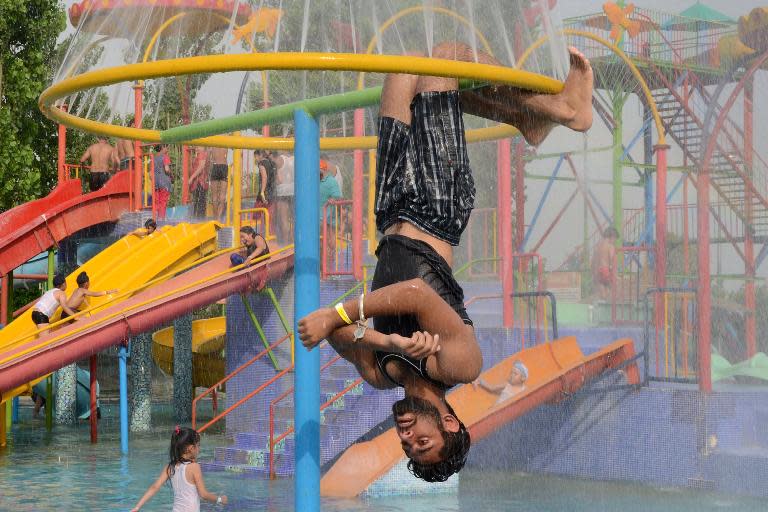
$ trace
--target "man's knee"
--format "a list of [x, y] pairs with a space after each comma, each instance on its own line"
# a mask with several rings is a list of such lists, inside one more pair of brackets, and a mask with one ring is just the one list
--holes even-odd
[[450, 60], [469, 61], [474, 61], [478, 59], [477, 52], [465, 44], [453, 41], [446, 41], [439, 43], [433, 47], [432, 53], [432, 57]]

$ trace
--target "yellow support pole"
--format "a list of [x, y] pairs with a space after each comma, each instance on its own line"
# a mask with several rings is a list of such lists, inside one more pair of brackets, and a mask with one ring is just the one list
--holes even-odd
[[[232, 206], [233, 218], [233, 230], [234, 232], [233, 240], [236, 245], [240, 242], [234, 240], [238, 235], [241, 224], [241, 216], [240, 211], [242, 207], [242, 150], [238, 149], [233, 149], [232, 184], [232, 194], [233, 202]], [[239, 136], [241, 132], [235, 132], [234, 135]]]

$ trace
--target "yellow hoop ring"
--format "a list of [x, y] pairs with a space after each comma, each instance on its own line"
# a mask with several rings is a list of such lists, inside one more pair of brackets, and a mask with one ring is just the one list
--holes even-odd
[[[406, 69], [412, 74], [471, 79], [511, 85], [543, 93], [553, 94], [562, 91], [563, 84], [558, 80], [522, 70], [484, 64], [421, 57], [403, 56], [315, 53], [269, 53], [204, 56], [139, 63], [88, 72], [62, 81], [46, 89], [39, 98], [39, 106], [44, 115], [61, 124], [93, 133], [127, 139], [136, 139], [148, 142], [160, 142], [160, 131], [116, 126], [86, 119], [66, 113], [53, 106], [56, 101], [70, 94], [91, 88], [135, 80], [204, 73], [265, 70], [317, 70], [395, 73]], [[292, 139], [282, 139], [224, 136], [215, 136], [188, 141], [189, 144], [248, 149], [292, 149]], [[367, 149], [376, 146], [369, 141], [363, 141], [356, 137], [321, 139], [321, 149]], [[518, 132], [508, 125], [468, 131], [467, 139], [474, 142], [509, 136]]]

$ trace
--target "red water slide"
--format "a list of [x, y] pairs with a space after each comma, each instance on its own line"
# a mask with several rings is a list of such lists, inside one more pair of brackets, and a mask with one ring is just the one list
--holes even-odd
[[225, 254], [215, 258], [169, 280], [140, 292], [125, 300], [45, 336], [20, 343], [0, 354], [0, 395], [44, 375], [110, 347], [127, 341], [131, 336], [148, 331], [173, 319], [233, 294], [263, 287], [266, 280], [282, 276], [293, 267], [293, 250], [285, 250], [265, 262], [234, 272], [227, 272], [230, 266], [229, 256]]
[[129, 210], [129, 192], [130, 178], [129, 171], [121, 171], [113, 176], [103, 188], [95, 192], [82, 194], [80, 180], [68, 180], [60, 184], [46, 197], [24, 204], [0, 214], [0, 277], [42, 252], [55, 246], [58, 242], [80, 230], [101, 223], [118, 221], [121, 214]]

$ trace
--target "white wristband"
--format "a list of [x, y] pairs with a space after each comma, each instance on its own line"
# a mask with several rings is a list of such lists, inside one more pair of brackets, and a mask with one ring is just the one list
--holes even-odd
[[222, 503], [222, 499], [221, 496], [217, 496], [216, 503], [218, 505], [220, 505]]

